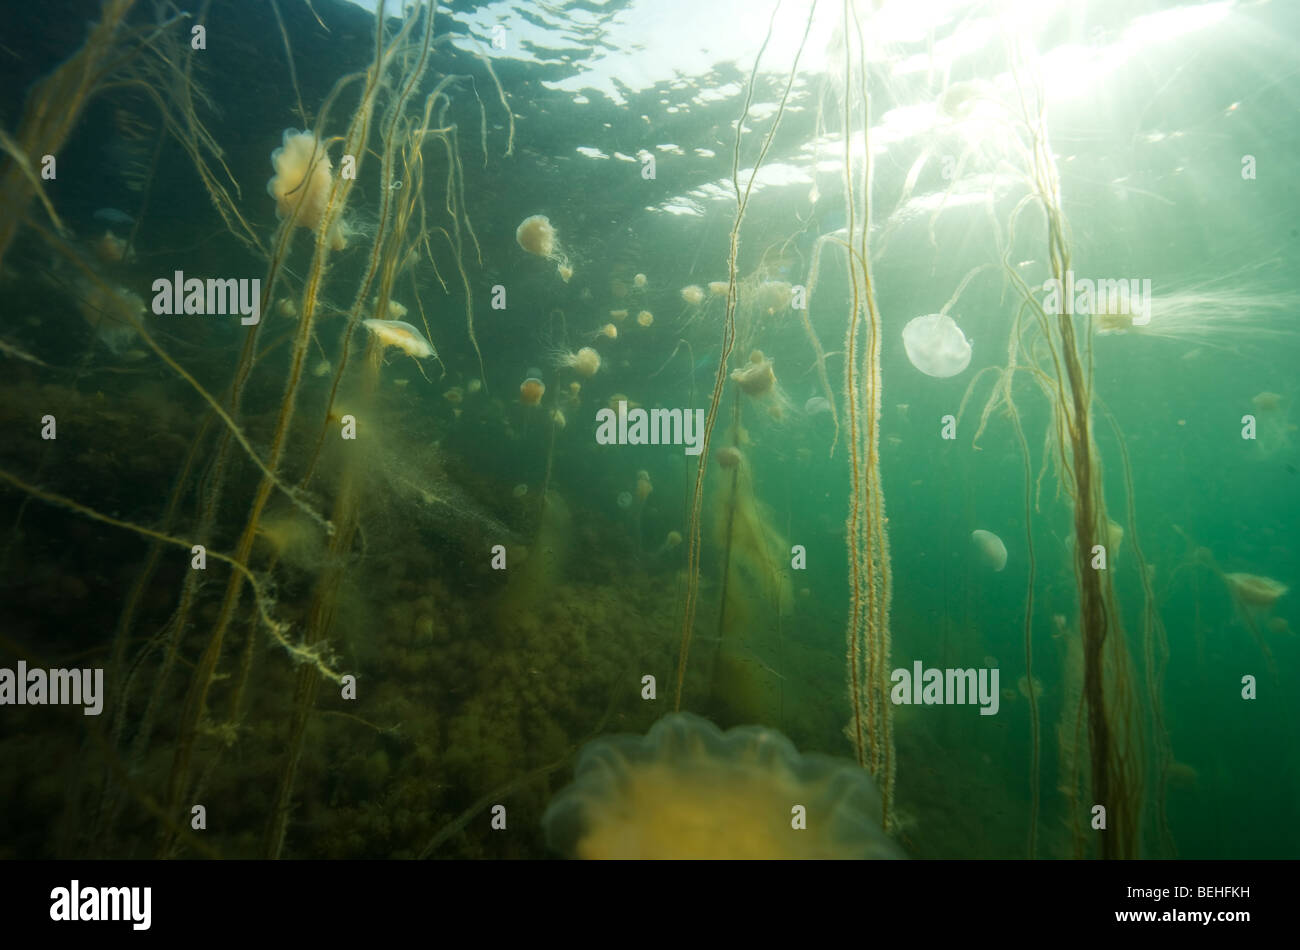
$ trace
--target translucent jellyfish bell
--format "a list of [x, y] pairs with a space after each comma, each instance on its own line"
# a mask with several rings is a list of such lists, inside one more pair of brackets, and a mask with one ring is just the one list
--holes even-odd
[[908, 322], [901, 333], [908, 358], [917, 369], [930, 376], [940, 378], [952, 377], [962, 372], [968, 367], [971, 357], [971, 345], [953, 319], [945, 314], [931, 314], [917, 317]]
[[1007, 551], [1004, 543], [996, 534], [982, 529], [976, 529], [971, 536], [979, 551], [982, 560], [995, 572], [1000, 572], [1005, 568], [1008, 557]]

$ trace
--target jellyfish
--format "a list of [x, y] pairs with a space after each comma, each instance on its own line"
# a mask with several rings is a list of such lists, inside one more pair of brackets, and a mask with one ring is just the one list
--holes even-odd
[[519, 246], [525, 251], [536, 256], [542, 257], [556, 264], [558, 274], [567, 283], [574, 273], [566, 254], [560, 245], [554, 227], [545, 215], [536, 214], [525, 219], [517, 228], [516, 237]]
[[628, 310], [624, 309], [609, 310], [609, 316], [616, 321], [621, 322], [627, 319], [628, 315]]
[[804, 406], [804, 410], [805, 414], [812, 416], [830, 412], [830, 404], [826, 398], [819, 396], [813, 396], [807, 400]]
[[782, 281], [764, 281], [758, 287], [755, 293], [755, 304], [759, 310], [771, 316], [790, 307], [793, 289], [790, 283]]
[[[277, 216], [281, 219], [292, 215], [297, 207], [296, 225], [317, 231], [324, 217], [333, 185], [332, 165], [323, 147], [312, 132], [289, 128], [284, 131], [281, 145], [272, 152], [271, 161], [276, 173], [267, 183], [267, 193], [275, 199]], [[341, 250], [347, 246], [347, 241], [336, 218], [325, 237], [332, 250]]]
[[103, 263], [119, 263], [129, 258], [129, 250], [127, 241], [106, 230], [102, 236], [93, 242], [93, 247], [96, 255]]
[[971, 361], [971, 345], [953, 319], [945, 314], [930, 314], [914, 318], [906, 324], [902, 332], [904, 346], [909, 360], [918, 370], [932, 377], [945, 378], [954, 376], [964, 371]]
[[982, 560], [995, 572], [1000, 572], [1005, 568], [1007, 561], [1007, 551], [1003, 542], [996, 534], [982, 529], [976, 529], [971, 536], [979, 551]]
[[[78, 310], [89, 325], [94, 328], [98, 338], [113, 355], [125, 356], [138, 337], [137, 324], [142, 323], [148, 311], [144, 300], [137, 294], [121, 287], [110, 288], [97, 282], [77, 278], [74, 285]], [[137, 323], [129, 322], [132, 317]]]
[[1271, 608], [1275, 602], [1290, 590], [1287, 586], [1271, 578], [1245, 573], [1231, 573], [1224, 576], [1233, 595], [1240, 603], [1253, 608]]
[[633, 284], [634, 288], [641, 290], [645, 289], [648, 281], [646, 275], [642, 273], [637, 273], [633, 279]]
[[514, 486], [512, 491], [513, 498], [520, 499], [524, 497], [528, 494], [528, 488], [527, 484], [521, 483]]
[[644, 503], [645, 501], [653, 491], [653, 488], [648, 471], [642, 470], [637, 473], [636, 482], [636, 497], [639, 502]]
[[713, 281], [708, 283], [707, 288], [711, 296], [722, 297], [727, 296], [730, 285], [728, 281]]
[[[1161, 294], [1140, 294], [1141, 300], [1127, 299], [1121, 286], [1117, 301], [1108, 292], [1105, 304], [1097, 315], [1098, 331], [1101, 335], [1126, 338], [1155, 337], [1215, 347], [1291, 339], [1296, 332], [1290, 324], [1283, 322], [1283, 316], [1294, 311], [1298, 299], [1292, 294], [1269, 292], [1247, 293], [1210, 282]], [[1230, 279], [1245, 283], [1240, 276], [1229, 275]]]
[[618, 336], [618, 331], [615, 323], [608, 323], [597, 330], [595, 336], [597, 339], [602, 337], [611, 340], [616, 340]]
[[761, 396], [772, 392], [777, 383], [772, 365], [772, 361], [764, 356], [760, 350], [754, 350], [750, 356], [750, 363], [743, 368], [734, 370], [730, 377], [742, 391], [752, 396]]
[[704, 302], [705, 297], [705, 293], [703, 289], [697, 285], [689, 285], [682, 288], [680, 292], [682, 298], [688, 305], [697, 306]]
[[[606, 736], [585, 745], [579, 756], [573, 783], [557, 795], [542, 817], [548, 845], [560, 854], [587, 859], [900, 858], [903, 854], [880, 828], [881, 799], [867, 771], [850, 762], [818, 754], [803, 755], [779, 732], [760, 726], [739, 727], [725, 733], [706, 720], [688, 713], [676, 713], [659, 720], [645, 736]], [[808, 819], [804, 828], [791, 821], [792, 808], [797, 805]]]
[[1289, 589], [1286, 585], [1272, 578], [1246, 573], [1230, 573], [1222, 575], [1229, 588], [1240, 617], [1254, 638], [1271, 666], [1273, 661], [1272, 653], [1260, 630], [1259, 620]]
[[546, 388], [543, 382], [538, 378], [531, 376], [523, 381], [520, 386], [520, 402], [527, 406], [536, 406], [540, 404]]
[[411, 357], [421, 359], [436, 355], [434, 349], [417, 328], [406, 322], [395, 320], [372, 319], [361, 321], [378, 343], [381, 350], [390, 347], [398, 348]]
[[590, 347], [583, 347], [575, 353], [562, 351], [556, 355], [556, 362], [560, 367], [572, 369], [581, 376], [589, 377], [594, 376], [601, 366], [601, 358], [598, 352]]
[[1281, 406], [1283, 401], [1283, 397], [1276, 393], [1265, 391], [1257, 394], [1252, 398], [1252, 404], [1257, 411], [1262, 412], [1272, 412], [1278, 410]]
[[772, 360], [768, 358], [759, 350], [755, 350], [750, 353], [749, 364], [732, 372], [730, 378], [742, 392], [753, 398], [762, 402], [769, 417], [778, 422], [782, 421], [792, 407], [788, 398], [775, 377]]
[[638, 313], [637, 320], [638, 325], [644, 328], [652, 326], [654, 322], [653, 313], [643, 310]]
[[743, 458], [742, 454], [739, 449], [731, 446], [726, 446], [718, 450], [715, 457], [721, 468], [729, 470], [737, 468], [741, 465]]
[[622, 491], [617, 494], [616, 503], [621, 510], [626, 510], [630, 508], [633, 502], [633, 496], [631, 492], [626, 491]]
[[560, 408], [556, 407], [551, 410], [550, 417], [554, 425], [558, 428], [563, 429], [567, 424], [567, 420], [563, 412]]
[[682, 535], [677, 530], [670, 530], [667, 534], [664, 541], [656, 551], [651, 555], [654, 557], [661, 557], [669, 551], [679, 547], [682, 541]]

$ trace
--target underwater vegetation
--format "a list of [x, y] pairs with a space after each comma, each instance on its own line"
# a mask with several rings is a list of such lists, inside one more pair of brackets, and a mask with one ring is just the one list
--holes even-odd
[[[1274, 274], [1275, 245], [1241, 266], [1178, 215], [1182, 169], [1217, 164], [1148, 148], [1126, 112], [1097, 160], [1041, 24], [1000, 19], [959, 55], [952, 37], [989, 19], [979, 3], [921, 33], [899, 28], [899, 6], [847, 0], [765, 6], [759, 46], [707, 72], [600, 93], [585, 66], [565, 81], [530, 36], [497, 47], [468, 9], [381, 0], [372, 14], [332, 0], [214, 5], [105, 0], [84, 35], [30, 77], [0, 136], [0, 388], [0, 791], [3, 857], [184, 858], [768, 858], [1296, 856], [1293, 758], [1247, 761], [1243, 736], [1268, 721], [1267, 749], [1286, 744], [1296, 647], [1292, 284]], [[24, 668], [101, 670], [100, 713], [11, 700]], [[214, 68], [193, 28], [244, 41], [230, 67]], [[1060, 294], [1084, 267], [1127, 295]], [[1141, 188], [1088, 176], [1149, 160]], [[893, 684], [916, 669], [915, 702], [898, 702]], [[1156, 273], [1155, 289], [1127, 291], [1134, 268]], [[1268, 802], [1240, 810], [1245, 788], [1268, 787]], [[1208, 829], [1203, 814], [1236, 810], [1238, 823]]]

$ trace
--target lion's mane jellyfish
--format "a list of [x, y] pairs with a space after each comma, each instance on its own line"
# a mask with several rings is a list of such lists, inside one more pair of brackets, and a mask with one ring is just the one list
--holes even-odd
[[517, 228], [516, 241], [523, 250], [536, 256], [542, 257], [556, 264], [557, 272], [566, 283], [570, 280], [574, 271], [566, 254], [560, 244], [554, 227], [546, 216], [537, 214], [524, 219]]
[[[289, 128], [284, 131], [281, 145], [272, 152], [271, 161], [276, 173], [267, 183], [267, 193], [275, 199], [277, 216], [282, 219], [293, 214], [296, 206], [298, 210], [295, 224], [317, 231], [326, 211], [333, 182], [332, 165], [323, 147], [312, 132]], [[347, 242], [336, 218], [326, 237], [332, 250], [341, 250], [347, 246]]]
[[764, 355], [761, 350], [753, 350], [747, 365], [732, 372], [730, 378], [740, 390], [755, 399], [766, 403], [766, 410], [770, 418], [778, 422], [783, 420], [792, 407], [788, 398], [780, 386], [774, 372], [772, 360]]
[[918, 370], [932, 377], [945, 378], [957, 375], [966, 369], [971, 359], [971, 345], [953, 319], [945, 314], [929, 314], [914, 318], [905, 325], [902, 334], [905, 349], [909, 360]]
[[1265, 609], [1271, 608], [1278, 599], [1288, 592], [1289, 588], [1284, 584], [1271, 578], [1245, 573], [1228, 573], [1225, 578], [1234, 597], [1243, 605], [1250, 608]]
[[417, 328], [404, 321], [372, 319], [362, 321], [364, 327], [369, 331], [381, 350], [391, 347], [399, 349], [407, 355], [417, 359], [427, 358], [435, 355], [434, 349]]
[[546, 387], [540, 378], [528, 377], [520, 384], [520, 403], [526, 406], [538, 406], [544, 396]]
[[561, 352], [555, 360], [560, 367], [572, 369], [581, 376], [590, 377], [600, 370], [601, 358], [598, 352], [590, 347], [583, 347], [575, 353], [569, 352]]
[[[679, 712], [659, 720], [644, 737], [623, 735], [603, 737], [587, 744], [580, 753], [573, 783], [553, 800], [542, 819], [548, 843], [558, 853], [586, 859], [681, 859], [898, 858], [904, 855], [880, 828], [881, 799], [867, 771], [850, 762], [818, 754], [801, 755], [789, 740], [774, 730], [753, 725], [723, 732], [705, 719]], [[793, 828], [790, 808], [797, 803], [806, 810], [806, 828]]]

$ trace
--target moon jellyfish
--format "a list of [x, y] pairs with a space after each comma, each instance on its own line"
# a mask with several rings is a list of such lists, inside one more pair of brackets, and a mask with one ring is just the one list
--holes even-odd
[[616, 501], [619, 508], [625, 510], [631, 507], [633, 500], [633, 496], [631, 492], [625, 491], [621, 491], [618, 495]]
[[830, 412], [830, 404], [824, 397], [818, 396], [814, 396], [807, 400], [804, 406], [804, 412], [811, 416]]
[[931, 314], [917, 317], [907, 323], [902, 332], [903, 341], [908, 358], [915, 368], [932, 377], [947, 378], [963, 372], [969, 365], [971, 358], [971, 345], [953, 319], [945, 314]]
[[995, 572], [1000, 572], [1005, 568], [1007, 561], [1007, 551], [1003, 542], [996, 534], [982, 529], [976, 529], [971, 536], [979, 551], [982, 560]]
[[556, 264], [557, 272], [566, 283], [572, 277], [573, 271], [568, 258], [560, 244], [554, 227], [546, 216], [538, 214], [526, 218], [518, 227], [516, 233], [516, 241], [523, 250], [536, 256], [542, 257]]

